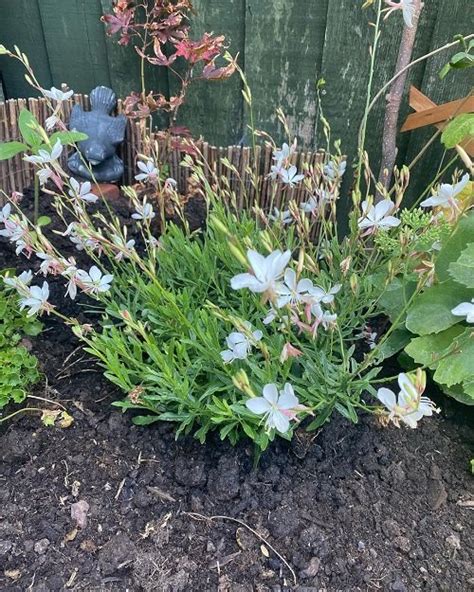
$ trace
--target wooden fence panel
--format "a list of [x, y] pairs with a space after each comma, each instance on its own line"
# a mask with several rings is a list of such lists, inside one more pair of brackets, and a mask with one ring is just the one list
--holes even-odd
[[300, 0], [247, 0], [245, 40], [245, 72], [252, 91], [254, 103], [255, 122], [258, 127], [275, 136], [278, 142], [285, 140], [281, 126], [278, 122], [275, 111], [280, 106], [287, 116], [291, 133], [298, 137], [301, 146], [307, 148], [313, 146], [317, 104], [316, 99], [316, 82], [320, 75], [328, 0], [310, 0], [304, 3], [304, 10]]
[[[38, 4], [38, 0], [0, 0], [0, 43], [11, 49], [16, 45], [28, 56], [37, 76], [38, 80], [48, 88], [52, 85], [52, 79]], [[21, 65], [15, 61], [3, 56], [0, 60], [0, 70], [3, 80], [7, 98], [26, 97], [31, 95], [33, 90], [24, 78], [24, 71]]]
[[109, 69], [103, 27], [100, 18], [102, 11], [99, 0], [68, 0], [66, 10], [64, 0], [40, 0], [39, 5], [43, 28], [53, 81], [58, 88], [64, 82], [77, 93], [89, 93], [91, 89], [100, 84], [110, 85]]

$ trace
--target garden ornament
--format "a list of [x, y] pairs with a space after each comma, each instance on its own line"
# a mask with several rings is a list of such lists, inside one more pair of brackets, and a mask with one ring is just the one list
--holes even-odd
[[75, 105], [72, 110], [69, 124], [69, 128], [87, 134], [87, 140], [78, 142], [79, 150], [69, 157], [68, 164], [70, 171], [74, 174], [88, 180], [94, 180], [98, 182], [111, 182], [116, 181], [123, 175], [124, 169], [123, 161], [116, 154], [117, 146], [124, 141], [126, 125], [126, 119], [124, 115], [113, 116], [109, 115], [115, 107], [117, 102], [116, 95], [111, 89], [104, 86], [97, 86], [90, 94], [91, 111], [86, 111], [79, 105]]

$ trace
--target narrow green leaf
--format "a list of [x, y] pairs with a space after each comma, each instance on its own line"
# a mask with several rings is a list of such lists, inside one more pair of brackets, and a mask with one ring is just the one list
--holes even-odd
[[54, 145], [58, 139], [64, 145], [72, 145], [78, 142], [86, 140], [88, 138], [87, 134], [81, 132], [73, 131], [62, 131], [60, 132], [56, 132], [51, 135], [50, 140], [51, 145]]

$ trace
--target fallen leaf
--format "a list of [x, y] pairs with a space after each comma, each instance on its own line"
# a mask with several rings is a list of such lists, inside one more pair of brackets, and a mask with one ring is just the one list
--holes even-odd
[[267, 558], [269, 558], [269, 554], [268, 550], [265, 545], [262, 544], [260, 547], [260, 549], [263, 555]]

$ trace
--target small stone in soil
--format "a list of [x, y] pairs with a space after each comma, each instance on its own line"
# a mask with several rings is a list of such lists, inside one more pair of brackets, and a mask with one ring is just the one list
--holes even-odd
[[134, 560], [136, 556], [136, 547], [126, 534], [117, 534], [103, 546], [99, 553], [99, 565], [101, 570], [104, 575], [110, 575], [114, 573], [119, 569], [126, 566]]
[[35, 543], [34, 547], [34, 551], [39, 554], [41, 555], [45, 553], [50, 544], [50, 542], [47, 538], [43, 538]]

